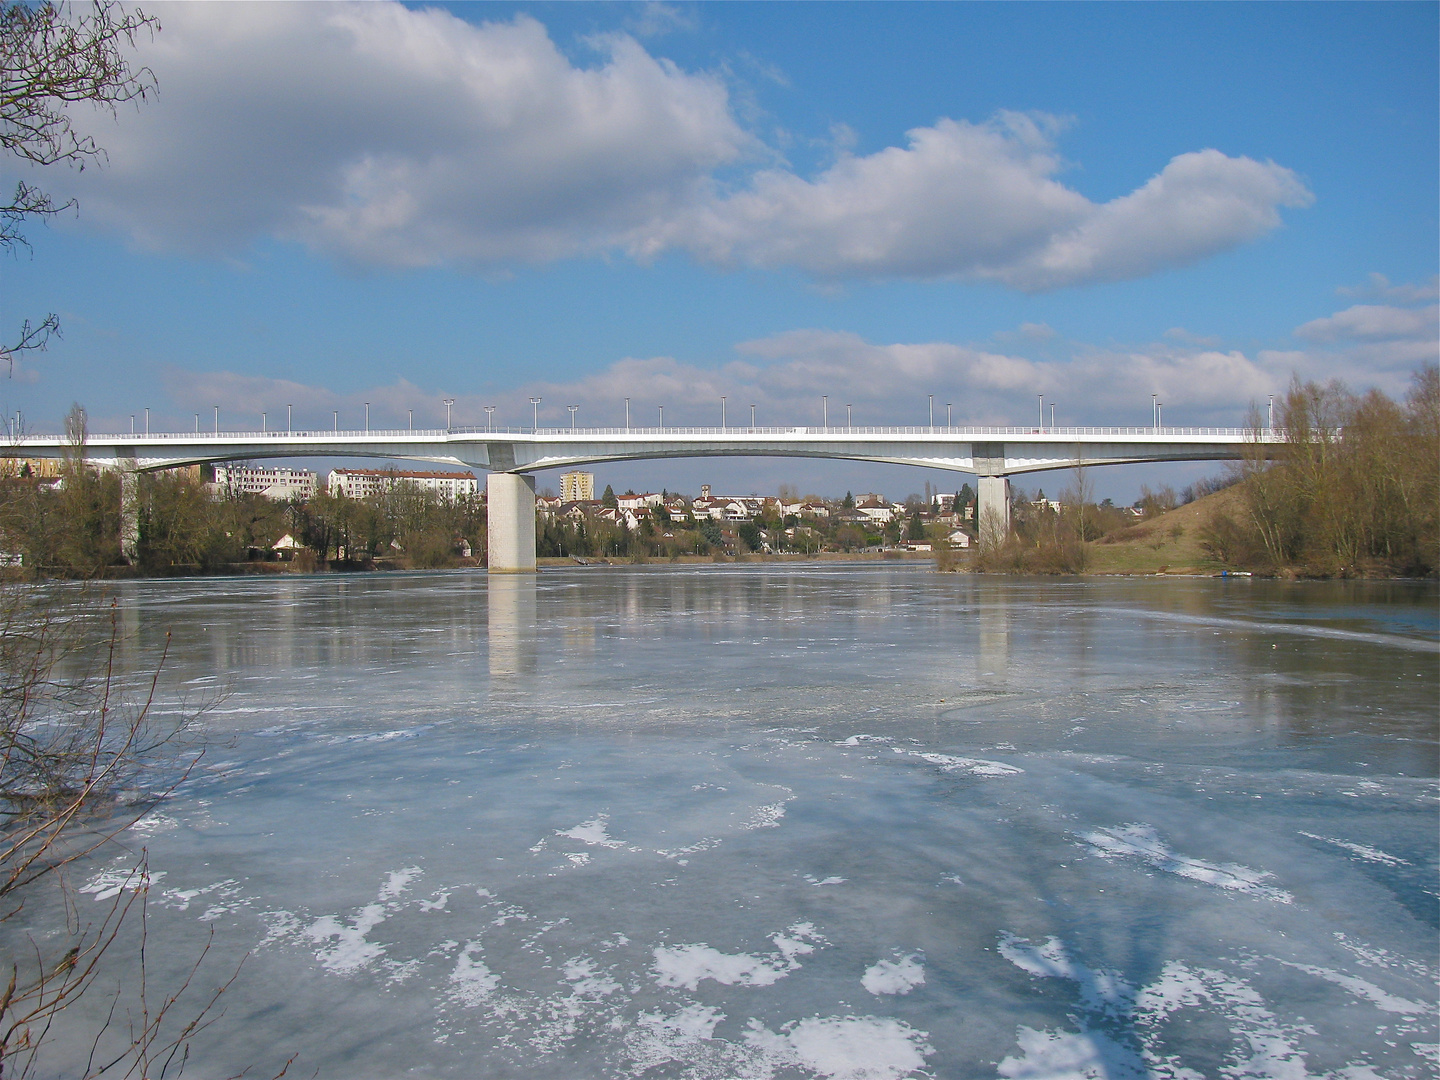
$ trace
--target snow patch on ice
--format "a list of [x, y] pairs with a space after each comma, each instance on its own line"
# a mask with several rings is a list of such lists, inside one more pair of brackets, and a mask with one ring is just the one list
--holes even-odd
[[764, 986], [773, 984], [788, 974], [788, 969], [765, 958], [746, 954], [727, 954], [703, 944], [688, 944], [674, 947], [658, 946], [653, 950], [655, 979], [661, 986], [680, 987], [694, 991], [705, 978], [726, 985]]
[[322, 916], [303, 931], [310, 940], [323, 946], [315, 952], [316, 958], [327, 971], [339, 974], [352, 974], [383, 955], [384, 947], [366, 939], [366, 934], [386, 920], [387, 914], [386, 906], [378, 902], [363, 906], [348, 926], [335, 916]]
[[900, 748], [893, 748], [895, 753], [916, 757], [939, 766], [943, 772], [963, 771], [977, 776], [992, 777], [1023, 774], [1024, 770], [1006, 763], [990, 760], [949, 755], [937, 753], [904, 750]]
[[165, 876], [165, 871], [149, 871], [141, 866], [132, 868], [109, 869], [101, 872], [79, 887], [79, 893], [93, 895], [96, 901], [101, 901], [115, 897], [123, 891], [137, 892], [146, 890], [153, 884]]
[[567, 830], [557, 830], [554, 835], [576, 840], [591, 846], [596, 846], [608, 849], [620, 849], [628, 847], [624, 842], [611, 838], [607, 832], [608, 815], [602, 814]]
[[621, 984], [607, 974], [597, 971], [596, 962], [586, 956], [568, 960], [562, 969], [564, 977], [577, 995], [602, 997], [623, 989]]
[[762, 828], [771, 828], [778, 827], [781, 819], [785, 816], [787, 799], [776, 803], [758, 807], [740, 828], [750, 831]]
[[178, 826], [179, 822], [174, 818], [164, 814], [154, 813], [143, 816], [132, 823], [127, 831], [131, 833], [148, 836], [171, 830]]
[[657, 983], [662, 986], [696, 990], [702, 980], [711, 979], [724, 985], [765, 986], [774, 984], [801, 966], [795, 958], [815, 951], [816, 946], [828, 944], [811, 923], [800, 923], [772, 936], [777, 951], [760, 957], [748, 953], [728, 954], [704, 944], [654, 947], [652, 969]]
[[[1135, 1052], [1099, 1032], [1041, 1031], [1022, 1025], [1016, 1033], [1021, 1055], [1005, 1057], [996, 1068], [1000, 1075], [1011, 1080], [1144, 1080], [1152, 1075]], [[1200, 1075], [1185, 1070], [1168, 1076], [1200, 1079]]]
[[451, 988], [451, 997], [460, 1004], [471, 1007], [478, 1006], [491, 996], [499, 985], [499, 976], [493, 973], [479, 956], [482, 947], [478, 941], [468, 941], [456, 958], [456, 963], [448, 978]]
[[422, 870], [418, 867], [409, 867], [396, 871], [390, 872], [379, 890], [379, 897], [382, 901], [396, 898], [408, 889], [410, 883], [422, 874]]
[[1323, 836], [1300, 830], [1300, 835], [1345, 849], [1365, 860], [1388, 866], [1410, 866], [1408, 861], [1375, 848], [1337, 838]]
[[1080, 835], [1080, 839], [1090, 847], [1091, 853], [1103, 858], [1136, 857], [1157, 869], [1207, 884], [1286, 904], [1293, 903], [1293, 895], [1286, 891], [1263, 883], [1274, 875], [1266, 871], [1259, 871], [1237, 864], [1218, 864], [1174, 853], [1160, 838], [1155, 827], [1142, 823], [1133, 823], [1109, 829], [1099, 828]]
[[1411, 1015], [1432, 1011], [1433, 1007], [1392, 995], [1366, 980], [1317, 966], [1279, 960], [1282, 964], [1322, 979], [1341, 987], [1357, 997], [1368, 1001], [1384, 1012]]
[[814, 1017], [785, 1025], [779, 1033], [771, 1032], [757, 1020], [750, 1020], [744, 1039], [753, 1048], [763, 1051], [770, 1067], [798, 1066], [831, 1080], [895, 1080], [912, 1075], [924, 1067], [926, 1058], [935, 1051], [926, 1041], [929, 1035], [895, 1019], [870, 1016], [848, 1017]]
[[862, 978], [862, 986], [873, 995], [906, 995], [915, 987], [925, 983], [924, 967], [917, 955], [910, 955], [894, 961], [882, 959], [867, 969]]
[[659, 1065], [677, 1061], [693, 1061], [697, 1051], [711, 1048], [700, 1045], [714, 1041], [714, 1030], [726, 1015], [718, 1010], [697, 1004], [691, 1004], [668, 1016], [661, 1013], [642, 1013], [626, 1039], [627, 1049], [632, 1059], [632, 1075], [639, 1075]]

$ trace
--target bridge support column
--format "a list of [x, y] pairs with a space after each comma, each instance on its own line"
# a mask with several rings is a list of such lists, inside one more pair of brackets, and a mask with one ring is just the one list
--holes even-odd
[[523, 573], [536, 571], [535, 480], [533, 475], [518, 473], [490, 473], [487, 478], [487, 530], [488, 568], [490, 573]]
[[977, 524], [981, 547], [993, 547], [1003, 543], [1009, 537], [1011, 525], [1011, 486], [1007, 476], [978, 476]]

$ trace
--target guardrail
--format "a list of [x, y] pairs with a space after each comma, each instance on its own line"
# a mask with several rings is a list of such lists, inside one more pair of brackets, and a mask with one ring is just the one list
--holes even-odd
[[[1195, 427], [1035, 427], [857, 426], [825, 427], [800, 425], [787, 427], [704, 427], [508, 428], [456, 427], [449, 429], [401, 429], [187, 432], [91, 434], [87, 441], [110, 444], [164, 441], [208, 442], [303, 439], [322, 440], [450, 440], [456, 437], [513, 438], [556, 440], [631, 437], [675, 437], [814, 436], [839, 439], [855, 436], [904, 437], [924, 436], [964, 441], [989, 440], [1014, 436], [1093, 439], [1108, 437], [1257, 437], [1269, 442], [1284, 437], [1278, 428], [1257, 432], [1249, 428]], [[9, 446], [66, 443], [70, 440], [61, 435], [31, 434], [12, 439]]]

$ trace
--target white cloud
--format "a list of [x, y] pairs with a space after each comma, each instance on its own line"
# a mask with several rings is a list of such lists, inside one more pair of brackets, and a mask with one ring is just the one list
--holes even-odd
[[1390, 297], [1395, 304], [1358, 304], [1295, 328], [1295, 336], [1311, 345], [1295, 365], [1304, 378], [1337, 377], [1357, 387], [1374, 386], [1393, 396], [1404, 395], [1411, 373], [1423, 365], [1434, 365], [1440, 358], [1440, 307], [1433, 303], [1423, 306], [1399, 306], [1407, 301], [1421, 304], [1434, 298], [1433, 282], [1425, 285], [1391, 285], [1382, 275], [1372, 275], [1368, 295]]
[[1381, 341], [1400, 339], [1433, 339], [1440, 324], [1440, 308], [1434, 305], [1421, 309], [1409, 309], [1386, 305], [1355, 305], [1331, 316], [1310, 321], [1294, 330], [1297, 337], [1318, 342], [1329, 342], [1349, 340]]
[[1339, 295], [1361, 299], [1382, 300], [1398, 303], [1421, 303], [1440, 299], [1440, 276], [1433, 276], [1421, 285], [1409, 284], [1392, 285], [1387, 276], [1373, 271], [1363, 286], [1342, 286], [1336, 290]]
[[[229, 255], [266, 236], [292, 240], [356, 267], [456, 266], [493, 272], [522, 264], [622, 250], [646, 259], [677, 248], [716, 264], [795, 268], [823, 280], [890, 277], [990, 281], [1028, 291], [1142, 276], [1253, 240], [1280, 225], [1280, 208], [1305, 206], [1312, 196], [1289, 169], [1208, 149], [1180, 155], [1132, 194], [1099, 205], [1057, 179], [1063, 165], [1055, 140], [1063, 123], [1050, 116], [1003, 113], [984, 124], [948, 119], [910, 131], [908, 144], [857, 157], [839, 139], [837, 160], [810, 180], [780, 166], [753, 167], [775, 155], [741, 124], [747, 101], [716, 74], [686, 72], [622, 33], [590, 40], [600, 55], [590, 67], [571, 62], [531, 17], [473, 25], [438, 9], [410, 9], [396, 4], [188, 4], [160, 8], [164, 30], [138, 48], [159, 79], [160, 94], [140, 108], [87, 121], [109, 151], [109, 167], [55, 178], [54, 187], [80, 196], [86, 220], [123, 230], [144, 245]], [[639, 14], [646, 33], [684, 24], [673, 9], [654, 5]], [[739, 168], [734, 188], [721, 187], [719, 170]]]
[[1279, 207], [1308, 205], [1313, 197], [1289, 169], [1208, 150], [1180, 155], [1135, 193], [1098, 205], [1054, 178], [1062, 166], [1053, 139], [1062, 124], [1054, 117], [1005, 113], [985, 125], [951, 120], [911, 131], [909, 148], [890, 147], [863, 158], [846, 155], [812, 182], [782, 169], [759, 172], [746, 190], [694, 206], [690, 213], [638, 238], [632, 248], [641, 256], [679, 245], [721, 264], [746, 263], [768, 267], [797, 266], [820, 278], [878, 277], [951, 278], [999, 282], [1029, 292], [1094, 281], [1132, 278], [1195, 261], [1263, 235], [1280, 224]]
[[691, 199], [700, 180], [746, 151], [753, 141], [731, 117], [725, 86], [714, 77], [684, 73], [622, 34], [596, 40], [604, 61], [593, 68], [576, 67], [559, 52], [541, 24], [523, 14], [509, 22], [472, 25], [442, 11], [369, 4], [184, 5], [161, 8], [164, 30], [140, 52], [160, 80], [161, 92], [138, 112], [123, 111], [114, 130], [102, 133], [111, 167], [75, 178], [86, 217], [122, 227], [146, 244], [212, 252], [228, 250], [265, 234], [301, 240], [318, 251], [365, 266], [492, 265], [560, 258], [613, 246], [616, 236]]

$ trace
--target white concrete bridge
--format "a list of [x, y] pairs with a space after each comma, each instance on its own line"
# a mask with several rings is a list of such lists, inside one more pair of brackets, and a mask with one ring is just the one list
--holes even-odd
[[[226, 461], [306, 457], [357, 457], [425, 461], [487, 470], [490, 570], [523, 571], [535, 568], [534, 472], [624, 460], [740, 456], [823, 458], [901, 464], [977, 475], [981, 525], [1009, 531], [1009, 475], [1090, 466], [1160, 462], [1230, 460], [1282, 441], [1278, 434], [1239, 428], [1111, 427], [956, 427], [940, 425], [918, 427], [545, 428], [518, 430], [490, 429], [159, 433], [88, 436], [84, 453], [88, 463], [135, 472]], [[61, 458], [71, 447], [63, 436], [24, 436], [0, 450], [0, 457]]]

